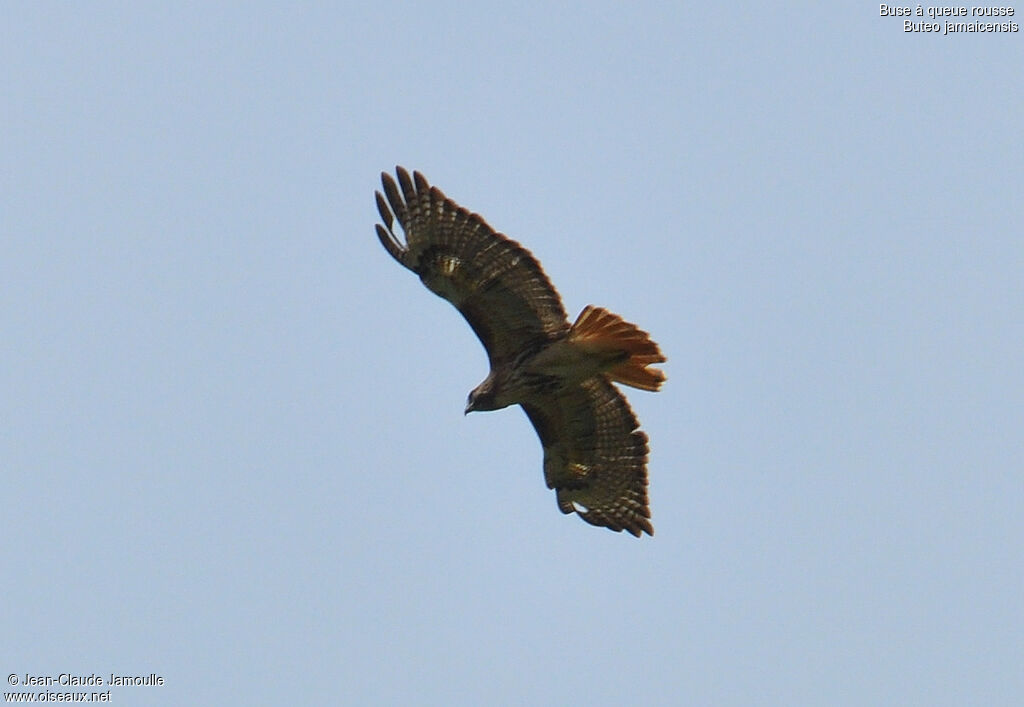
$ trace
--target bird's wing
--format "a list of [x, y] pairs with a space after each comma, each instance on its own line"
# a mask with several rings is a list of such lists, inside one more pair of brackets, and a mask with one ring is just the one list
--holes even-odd
[[[510, 361], [521, 352], [535, 349], [565, 333], [569, 325], [559, 296], [537, 261], [528, 250], [490, 227], [479, 215], [459, 206], [415, 171], [411, 179], [405, 168], [397, 167], [398, 184], [386, 173], [382, 174], [383, 194], [376, 192], [377, 206], [384, 224], [376, 224], [376, 230], [382, 244], [397, 261], [417, 274], [430, 290], [453, 303], [469, 323], [486, 349], [493, 366]], [[396, 219], [404, 231], [404, 243], [395, 234], [393, 226]]]
[[563, 513], [577, 512], [586, 522], [618, 531], [625, 530], [638, 537], [644, 532], [653, 535], [648, 505], [646, 464], [648, 451], [647, 437], [638, 427], [638, 421], [625, 398], [614, 385], [602, 376], [595, 376], [580, 384], [537, 396], [521, 404], [539, 436], [544, 450], [544, 472], [548, 487], [556, 490], [558, 506]]

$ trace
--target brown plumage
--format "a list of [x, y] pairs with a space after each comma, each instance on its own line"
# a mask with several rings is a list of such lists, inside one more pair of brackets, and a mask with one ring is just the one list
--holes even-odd
[[585, 351], [599, 355], [604, 351], [628, 353], [628, 358], [608, 370], [607, 375], [610, 379], [642, 390], [657, 391], [666, 378], [660, 369], [648, 368], [651, 364], [665, 361], [657, 345], [649, 338], [649, 334], [605, 309], [588, 305], [581, 312], [569, 333], [569, 340]]
[[[656, 392], [665, 379], [663, 372], [649, 366], [666, 360], [647, 333], [605, 309], [587, 305], [571, 327], [559, 296], [531, 252], [494, 230], [481, 217], [455, 204], [420, 174], [397, 167], [398, 182], [382, 173], [383, 194], [376, 192], [376, 203], [384, 224], [375, 226], [382, 245], [399, 263], [416, 273], [430, 290], [456, 305], [487, 350], [491, 369], [486, 379], [470, 393], [466, 412], [521, 405], [536, 430], [544, 450], [544, 475], [548, 487], [554, 489], [561, 512], [576, 513], [587, 522], [638, 536], [653, 533], [647, 499], [647, 438], [626, 400], [611, 381]], [[404, 243], [392, 230], [396, 220], [404, 232]]]

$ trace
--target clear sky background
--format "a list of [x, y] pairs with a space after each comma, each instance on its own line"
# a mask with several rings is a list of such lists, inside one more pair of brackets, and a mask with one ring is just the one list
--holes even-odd
[[[162, 675], [164, 687], [113, 687], [114, 704], [379, 704], [1013, 705], [1024, 691], [1024, 80], [1024, 34], [908, 34], [873, 3], [440, 3], [415, 4], [5, 3], [0, 16], [0, 462], [2, 466], [0, 667], [4, 675]], [[628, 394], [651, 440], [650, 495], [656, 536], [637, 540], [560, 514], [542, 479], [540, 442], [518, 408], [463, 417], [465, 394], [487, 374], [485, 353], [460, 315], [389, 258], [373, 233], [379, 173], [399, 163], [415, 170], [537, 254], [573, 316], [588, 302], [608, 307], [650, 331], [668, 357], [663, 392]]]

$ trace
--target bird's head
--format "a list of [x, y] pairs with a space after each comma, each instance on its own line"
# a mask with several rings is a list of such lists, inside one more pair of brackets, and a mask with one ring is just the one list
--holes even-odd
[[464, 415], [474, 411], [486, 411], [498, 409], [495, 403], [495, 392], [490, 377], [469, 393]]

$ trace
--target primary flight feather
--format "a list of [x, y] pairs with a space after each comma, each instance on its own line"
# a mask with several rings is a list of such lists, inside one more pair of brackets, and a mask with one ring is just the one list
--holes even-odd
[[[394, 259], [415, 273], [431, 291], [451, 302], [464, 316], [486, 349], [490, 364], [489, 376], [469, 394], [466, 411], [495, 410], [519, 403], [534, 426], [544, 449], [543, 469], [548, 488], [554, 489], [561, 512], [576, 513], [588, 523], [639, 536], [644, 532], [653, 535], [647, 496], [647, 439], [627, 401], [612, 381], [656, 392], [665, 379], [663, 372], [649, 366], [666, 360], [648, 334], [606, 310], [587, 305], [571, 326], [558, 294], [531, 252], [490, 227], [481, 217], [456, 204], [419, 174], [397, 167], [397, 181], [382, 173], [383, 194], [376, 191], [376, 201], [383, 223], [375, 226], [381, 243]], [[396, 220], [404, 233], [404, 241], [394, 234]]]

